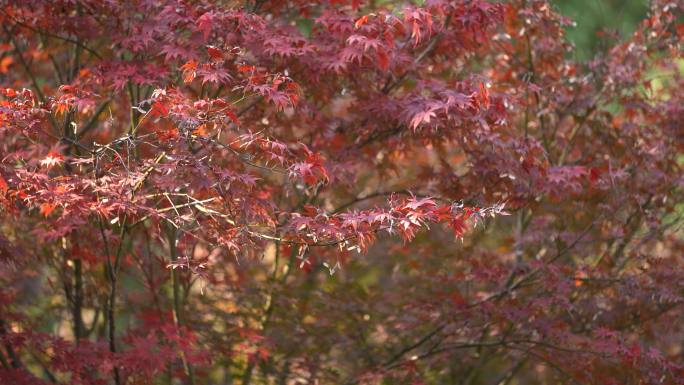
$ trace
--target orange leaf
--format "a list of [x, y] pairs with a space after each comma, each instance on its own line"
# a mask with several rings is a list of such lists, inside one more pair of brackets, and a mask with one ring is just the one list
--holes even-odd
[[17, 94], [17, 93], [14, 89], [10, 88], [6, 88], [1, 90], [2, 94], [9, 98], [15, 97]]
[[70, 108], [69, 104], [65, 102], [57, 102], [55, 106], [55, 115], [57, 116], [61, 116], [68, 112]]
[[585, 279], [589, 277], [587, 275], [585, 272], [581, 271], [580, 271], [575, 275], [574, 284], [577, 287], [583, 285]]
[[171, 128], [171, 129], [159, 131], [157, 134], [158, 139], [162, 141], [165, 141], [177, 138], [178, 136], [178, 130], [175, 128]]
[[479, 86], [479, 99], [480, 103], [485, 109], [489, 108], [490, 103], [489, 92], [488, 88], [486, 84], [480, 81]]
[[3, 177], [0, 174], [0, 193], [5, 194], [8, 190], [8, 185]]
[[253, 72], [256, 68], [255, 66], [249, 65], [239, 65], [238, 67], [238, 71], [241, 72]]
[[193, 60], [190, 60], [184, 64], [180, 67], [182, 71], [191, 70], [196, 70], [198, 65], [197, 61]]
[[40, 212], [43, 216], [47, 218], [55, 209], [56, 207], [56, 205], [48, 203], [42, 203], [40, 207]]
[[0, 73], [7, 73], [9, 69], [9, 68], [13, 62], [13, 57], [11, 56], [7, 56], [0, 61]]
[[199, 136], [206, 137], [208, 133], [208, 128], [206, 124], [200, 124], [195, 130], [195, 134]]
[[357, 29], [364, 25], [364, 24], [368, 22], [368, 15], [365, 15], [361, 17], [355, 22], [355, 29]]
[[197, 63], [195, 60], [191, 60], [186, 63], [180, 67], [183, 73], [183, 79], [184, 83], [189, 83], [193, 81], [196, 76]]

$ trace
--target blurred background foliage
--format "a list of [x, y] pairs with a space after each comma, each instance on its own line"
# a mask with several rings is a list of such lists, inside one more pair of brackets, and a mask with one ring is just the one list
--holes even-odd
[[641, 20], [646, 16], [649, 7], [648, 0], [551, 0], [559, 12], [575, 21], [575, 26], [567, 28], [567, 37], [576, 47], [574, 54], [576, 59], [583, 60], [589, 59], [602, 51], [616, 41], [627, 36], [633, 32]]

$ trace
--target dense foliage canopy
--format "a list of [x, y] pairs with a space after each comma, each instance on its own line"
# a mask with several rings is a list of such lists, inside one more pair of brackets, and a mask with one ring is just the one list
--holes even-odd
[[684, 384], [684, 235], [681, 231], [684, 158], [684, 0], [653, 0], [648, 14], [632, 35], [587, 62], [576, 62], [564, 34], [571, 22], [543, 0], [310, 1], [68, 0], [5, 0], [0, 11], [0, 381], [5, 384]]

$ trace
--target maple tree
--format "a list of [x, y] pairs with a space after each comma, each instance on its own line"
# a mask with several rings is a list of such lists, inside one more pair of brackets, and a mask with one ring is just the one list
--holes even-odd
[[684, 269], [681, 196], [684, 159], [683, 1], [656, 0], [634, 34], [588, 62], [573, 61], [564, 34], [571, 22], [542, 0], [320, 1], [26, 0], [4, 2], [1, 10], [0, 83], [0, 382], [10, 384], [605, 384], [684, 384]]

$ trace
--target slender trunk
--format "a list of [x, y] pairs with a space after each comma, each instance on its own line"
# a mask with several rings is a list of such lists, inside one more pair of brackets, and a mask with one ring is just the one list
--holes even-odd
[[74, 267], [74, 284], [73, 305], [74, 335], [77, 344], [80, 344], [80, 339], [85, 336], [85, 329], [82, 316], [83, 300], [83, 290], [82, 267], [82, 259], [73, 259]]
[[[183, 308], [182, 310], [181, 295], [180, 282], [177, 269], [171, 269], [173, 301], [173, 307], [174, 321], [180, 332], [180, 328], [184, 323]], [[170, 258], [171, 262], [175, 262], [178, 258], [176, 245], [177, 239], [177, 233], [175, 228], [169, 225], [168, 238], [170, 253]], [[181, 356], [183, 364], [188, 380], [189, 385], [194, 385], [194, 370], [192, 365], [187, 360], [184, 354], [181, 351]]]

